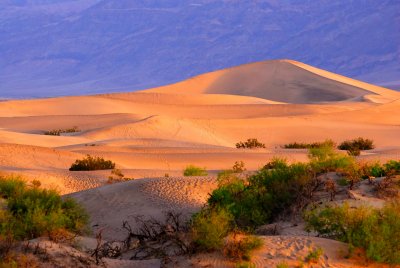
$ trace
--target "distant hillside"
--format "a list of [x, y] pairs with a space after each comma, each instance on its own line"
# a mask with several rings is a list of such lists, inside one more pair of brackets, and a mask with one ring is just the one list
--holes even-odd
[[396, 0], [336, 1], [287, 1], [265, 0], [258, 1], [178, 0], [156, 1], [152, 0], [6, 0], [0, 2], [0, 97], [29, 97], [82, 94], [142, 89], [176, 82], [202, 73], [246, 63], [268, 59], [287, 58], [293, 59], [344, 75], [377, 83], [397, 81], [400, 76], [400, 29], [400, 2]]

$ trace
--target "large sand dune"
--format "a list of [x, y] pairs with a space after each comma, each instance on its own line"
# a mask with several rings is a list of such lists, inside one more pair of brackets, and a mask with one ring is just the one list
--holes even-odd
[[195, 77], [189, 80], [172, 85], [151, 90], [155, 92], [187, 93], [230, 94], [245, 96], [251, 96], [280, 102], [297, 103], [306, 103], [336, 101], [342, 101], [371, 94], [377, 94], [389, 99], [393, 95], [392, 91], [379, 87], [367, 84], [325, 71], [313, 67], [299, 62], [287, 60], [275, 60], [270, 61], [248, 64]]
[[[90, 96], [10, 101], [0, 102], [0, 171], [22, 175], [28, 180], [39, 179], [45, 187], [57, 188], [63, 194], [70, 193], [86, 207], [92, 216], [92, 223], [107, 228], [105, 235], [110, 238], [121, 235], [121, 222], [139, 214], [156, 216], [166, 209], [178, 209], [189, 213], [199, 209], [215, 186], [214, 176], [219, 170], [231, 168], [235, 161], [244, 160], [247, 170], [257, 170], [276, 155], [294, 161], [307, 160], [307, 150], [285, 150], [280, 147], [286, 143], [320, 141], [330, 138], [338, 142], [360, 136], [373, 139], [378, 147], [359, 157], [367, 159], [400, 159], [400, 93], [343, 77], [301, 63], [285, 60], [250, 64], [199, 76], [173, 85], [139, 92]], [[71, 172], [67, 169], [77, 159], [87, 154], [101, 156], [114, 161], [127, 177], [136, 178], [134, 181], [97, 188], [106, 184], [110, 171], [82, 172]], [[182, 178], [182, 169], [190, 164], [206, 167], [209, 171], [210, 178]], [[250, 150], [237, 150], [234, 143], [255, 137], [266, 144], [266, 149]], [[81, 131], [57, 136], [43, 136], [44, 131], [70, 128], [76, 126]]]

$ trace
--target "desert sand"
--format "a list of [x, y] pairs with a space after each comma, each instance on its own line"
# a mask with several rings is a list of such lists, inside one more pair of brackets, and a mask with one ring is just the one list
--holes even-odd
[[[43, 186], [56, 189], [75, 198], [85, 206], [91, 216], [91, 224], [105, 229], [105, 237], [112, 239], [122, 237], [121, 222], [137, 215], [160, 217], [164, 211], [171, 209], [189, 214], [199, 210], [206, 201], [209, 193], [216, 187], [215, 176], [219, 170], [231, 168], [235, 161], [242, 160], [250, 171], [259, 169], [274, 156], [284, 157], [291, 161], [302, 161], [307, 159], [307, 150], [289, 150], [280, 148], [286, 143], [322, 141], [329, 138], [337, 142], [361, 136], [375, 140], [376, 149], [363, 153], [359, 158], [372, 159], [400, 159], [400, 93], [344, 77], [297, 62], [288, 60], [276, 60], [245, 65], [201, 75], [179, 83], [145, 91], [88, 96], [25, 100], [13, 100], [0, 102], [0, 172], [8, 174], [18, 174], [29, 180], [40, 180]], [[280, 254], [287, 255], [289, 262], [294, 254], [319, 243], [340, 243], [292, 236], [278, 238], [265, 237], [267, 244], [277, 245], [274, 251], [261, 250], [255, 261], [261, 265], [275, 265]], [[105, 185], [111, 171], [73, 172], [67, 170], [73, 162], [87, 154], [104, 157], [115, 162], [125, 175], [136, 180], [117, 184]], [[204, 167], [209, 171], [209, 177], [203, 178], [182, 177], [182, 171], [189, 163]], [[237, 150], [234, 143], [255, 137], [267, 145], [265, 149], [249, 150]], [[330, 267], [355, 267], [349, 262], [327, 250]], [[54, 136], [42, 135], [45, 131], [75, 127], [79, 128], [79, 132]], [[272, 262], [262, 262], [267, 258], [273, 258]], [[269, 257], [265, 254], [276, 254]]]

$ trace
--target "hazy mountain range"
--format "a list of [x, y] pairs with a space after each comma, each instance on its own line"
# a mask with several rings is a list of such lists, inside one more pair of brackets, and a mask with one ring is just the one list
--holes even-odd
[[400, 86], [400, 0], [357, 0], [341, 1], [319, 0], [259, 0], [249, 1], [227, 0], [59, 0], [2, 0], [0, 4], [0, 97], [15, 98], [82, 94], [141, 89], [171, 83], [199, 74], [245, 63], [269, 59], [288, 58], [304, 62], [337, 73], [370, 82], [394, 88]]

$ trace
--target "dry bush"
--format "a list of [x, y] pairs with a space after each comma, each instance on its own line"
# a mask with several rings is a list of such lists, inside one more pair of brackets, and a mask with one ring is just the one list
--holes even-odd
[[236, 143], [236, 148], [240, 149], [241, 148], [246, 148], [250, 149], [259, 148], [264, 148], [266, 147], [264, 143], [259, 142], [256, 138], [249, 138], [251, 139], [246, 139], [248, 140], [244, 142], [240, 142]]
[[232, 169], [234, 173], [241, 173], [245, 171], [246, 171], [245, 164], [243, 161], [235, 161], [234, 165], [233, 165]]

